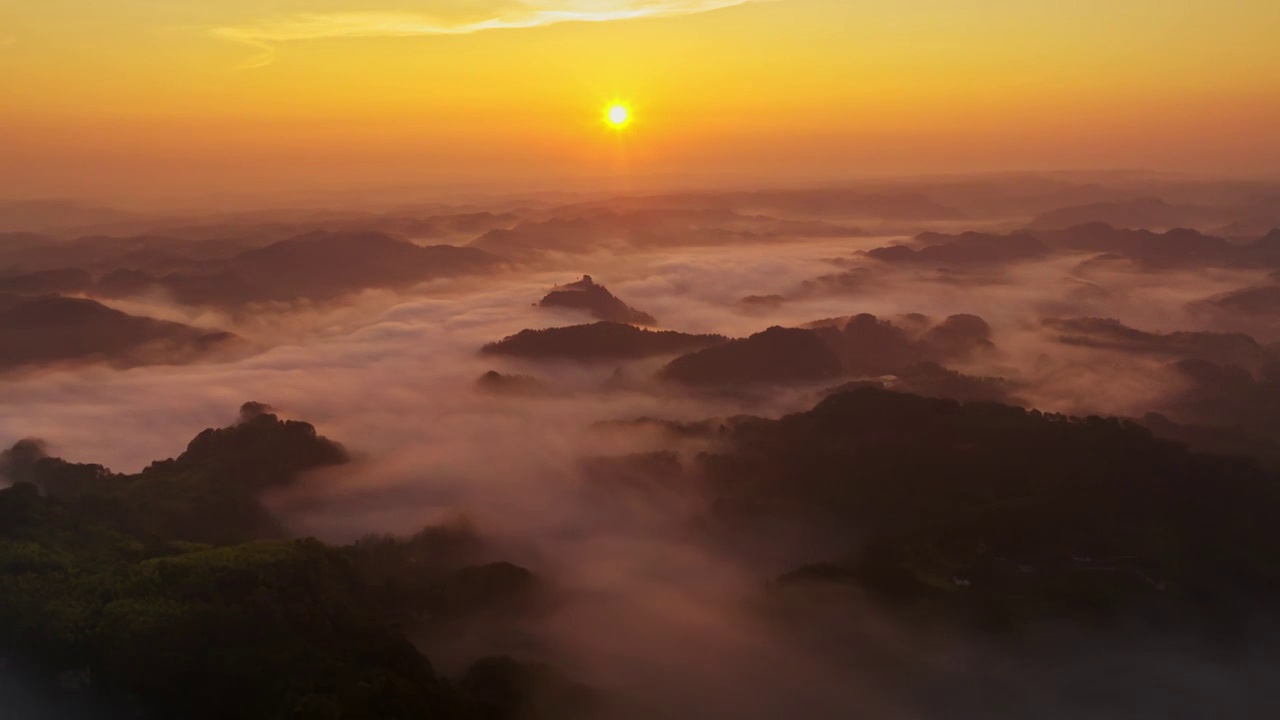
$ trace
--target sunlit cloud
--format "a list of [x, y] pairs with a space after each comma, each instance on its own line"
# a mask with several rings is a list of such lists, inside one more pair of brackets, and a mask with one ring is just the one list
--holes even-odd
[[242, 64], [244, 68], [262, 67], [274, 61], [279, 44], [296, 41], [347, 38], [401, 37], [468, 34], [487, 30], [531, 28], [567, 22], [605, 22], [631, 19], [665, 17], [701, 13], [759, 1], [755, 0], [502, 0], [465, 3], [437, 0], [425, 3], [427, 10], [391, 11], [302, 12], [272, 18], [253, 23], [215, 28], [212, 32], [219, 37], [253, 47], [260, 51]]

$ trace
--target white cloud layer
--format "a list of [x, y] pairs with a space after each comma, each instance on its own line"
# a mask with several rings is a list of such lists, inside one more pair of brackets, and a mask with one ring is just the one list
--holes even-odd
[[244, 24], [216, 27], [212, 32], [217, 36], [257, 48], [260, 52], [247, 60], [242, 67], [260, 67], [273, 62], [279, 44], [293, 41], [346, 38], [402, 37], [467, 34], [486, 30], [530, 28], [566, 22], [598, 22], [695, 14], [744, 4], [756, 0], [428, 0], [405, 6], [374, 10], [299, 11]]

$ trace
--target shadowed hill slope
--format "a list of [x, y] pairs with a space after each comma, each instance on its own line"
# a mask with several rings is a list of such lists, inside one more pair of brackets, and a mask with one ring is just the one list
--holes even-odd
[[611, 293], [602, 285], [596, 284], [588, 274], [580, 280], [554, 289], [538, 303], [543, 307], [556, 307], [583, 310], [600, 320], [646, 326], [655, 325], [657, 321], [652, 315], [632, 308]]
[[993, 403], [937, 400], [864, 387], [830, 396], [808, 411], [773, 420], [736, 421], [722, 451], [701, 457], [698, 470], [714, 496], [716, 525], [765, 545], [781, 517], [790, 517], [823, 539], [830, 559], [839, 558], [854, 582], [900, 604], [962, 611], [984, 621], [1017, 622], [1046, 617], [1107, 618], [1133, 616], [1150, 623], [1171, 622], [1213, 633], [1250, 615], [1272, 613], [1280, 584], [1280, 478], [1245, 460], [1194, 453], [1181, 444], [1157, 439], [1143, 427], [1119, 419], [1065, 417]]
[[837, 354], [811, 330], [773, 327], [744, 339], [736, 340], [685, 355], [673, 361], [663, 368], [660, 375], [663, 379], [690, 385], [732, 385], [736, 384], [810, 382], [838, 377], [845, 370]]
[[524, 330], [517, 334], [484, 346], [480, 352], [487, 354], [506, 355], [533, 358], [562, 358], [586, 360], [608, 358], [636, 358], [679, 353], [723, 343], [727, 339], [718, 335], [694, 335], [672, 331], [651, 331], [616, 322], [599, 322], [593, 324], [535, 330]]
[[502, 266], [503, 260], [480, 250], [443, 245], [423, 247], [376, 232], [339, 232], [317, 231], [239, 253], [226, 260], [194, 263], [188, 268], [162, 274], [134, 268], [120, 268], [104, 275], [92, 291], [106, 297], [127, 297], [160, 292], [184, 304], [234, 307], [258, 301], [329, 300], [360, 290], [380, 288], [402, 288], [434, 279], [489, 273]]
[[236, 336], [227, 332], [203, 330], [177, 323], [130, 315], [87, 299], [56, 296], [26, 297], [0, 294], [0, 371], [27, 365], [74, 361], [101, 361], [120, 366], [183, 363], [234, 351], [243, 346]]
[[105, 716], [148, 720], [293, 717], [442, 718], [453, 720], [514, 720], [531, 717], [579, 717], [594, 705], [594, 693], [544, 666], [482, 657], [459, 685], [441, 678], [405, 633], [529, 612], [543, 592], [541, 580], [524, 568], [486, 558], [490, 553], [468, 527], [431, 527], [408, 539], [372, 536], [340, 548], [313, 540], [268, 540], [281, 529], [256, 498], [266, 488], [295, 482], [308, 470], [347, 462], [346, 452], [305, 423], [281, 420], [262, 404], [247, 403], [237, 424], [200, 433], [182, 454], [129, 476], [48, 457], [38, 441], [23, 441], [0, 454], [0, 480], [15, 483], [0, 492], [0, 675], [20, 677], [35, 697], [69, 698]]

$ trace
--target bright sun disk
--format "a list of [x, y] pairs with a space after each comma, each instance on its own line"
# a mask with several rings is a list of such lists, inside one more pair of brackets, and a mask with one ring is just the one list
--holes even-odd
[[631, 118], [631, 113], [629, 108], [622, 104], [615, 103], [609, 106], [605, 115], [606, 122], [611, 126], [616, 128], [620, 128], [628, 124]]

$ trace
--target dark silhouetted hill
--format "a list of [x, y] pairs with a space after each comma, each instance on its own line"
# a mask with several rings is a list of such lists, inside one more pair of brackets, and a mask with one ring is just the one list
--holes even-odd
[[1280, 265], [1280, 228], [1274, 228], [1265, 235], [1255, 240], [1252, 245], [1251, 249], [1254, 255], [1275, 261], [1275, 264]]
[[1053, 230], [1093, 223], [1104, 223], [1115, 227], [1156, 229], [1192, 227], [1216, 223], [1222, 214], [1220, 210], [1189, 204], [1173, 205], [1158, 197], [1141, 197], [1127, 200], [1111, 201], [1059, 208], [1039, 215], [1029, 223], [1032, 228]]
[[1175, 228], [1162, 233], [1141, 229], [1120, 229], [1101, 223], [1091, 223], [1038, 235], [1062, 250], [1113, 253], [1138, 264], [1155, 268], [1189, 266], [1245, 266], [1257, 263], [1250, 248], [1233, 244], [1221, 238], [1184, 228]]
[[144, 271], [122, 269], [111, 272], [99, 279], [93, 290], [94, 295], [105, 298], [119, 299], [143, 296], [159, 296], [181, 304], [232, 307], [250, 303], [287, 299], [276, 288], [251, 285], [234, 272], [227, 270], [204, 272], [180, 272], [154, 277]]
[[888, 320], [881, 320], [870, 314], [862, 314], [849, 318], [839, 318], [812, 323], [810, 327], [836, 352], [844, 367], [853, 373], [864, 375], [879, 375], [891, 373], [923, 359], [924, 350], [912, 333]]
[[1254, 372], [1237, 365], [1216, 363], [1207, 360], [1189, 359], [1175, 363], [1175, 368], [1184, 381], [1183, 386], [1170, 397], [1164, 399], [1162, 411], [1183, 423], [1231, 427], [1242, 427], [1248, 430], [1272, 433], [1280, 432], [1280, 362], [1273, 361], [1263, 365]]
[[243, 348], [238, 338], [230, 333], [198, 329], [177, 323], [129, 315], [91, 300], [56, 296], [28, 297], [0, 294], [0, 371], [21, 366], [71, 361], [100, 361], [122, 366], [183, 363], [233, 353]]
[[659, 374], [662, 379], [685, 384], [710, 386], [764, 383], [797, 383], [819, 381], [840, 376], [844, 370], [840, 359], [813, 330], [773, 327], [744, 339], [734, 340], [682, 356], [665, 366]]
[[530, 375], [514, 374], [505, 374], [494, 371], [489, 371], [477, 379], [477, 387], [483, 391], [496, 394], [523, 395], [536, 395], [548, 393], [550, 389], [544, 382]]
[[904, 245], [891, 246], [870, 250], [867, 254], [874, 259], [893, 264], [926, 265], [936, 267], [979, 265], [995, 265], [1036, 259], [1046, 256], [1051, 250], [1042, 241], [1028, 234], [996, 235], [974, 232], [967, 232], [957, 236], [945, 236], [933, 233], [927, 233], [916, 238], [923, 247], [915, 248]]
[[32, 247], [51, 244], [57, 241], [54, 237], [39, 233], [14, 231], [10, 232], [0, 231], [0, 247], [5, 251], [25, 250]]
[[315, 232], [237, 255], [230, 262], [230, 269], [250, 285], [269, 290], [279, 298], [288, 299], [297, 297], [326, 298], [365, 288], [402, 287], [437, 278], [490, 272], [502, 263], [498, 258], [479, 250], [449, 246], [422, 247], [379, 233], [341, 233]]
[[733, 422], [722, 451], [699, 457], [699, 472], [714, 498], [711, 527], [757, 547], [796, 542], [796, 527], [803, 527], [834, 561], [853, 547], [861, 548], [852, 561], [835, 561], [835, 580], [854, 583], [898, 609], [948, 614], [988, 627], [1009, 627], [1035, 621], [1122, 619], [1204, 632], [1216, 637], [1228, 627], [1246, 633], [1250, 615], [1273, 614], [1280, 587], [1280, 481], [1247, 461], [1194, 453], [1133, 423], [1108, 418], [1068, 418], [1000, 404], [929, 399], [864, 387], [828, 397], [811, 410], [777, 419]]
[[71, 200], [48, 199], [44, 200], [21, 200], [0, 202], [0, 230], [39, 231], [121, 221], [134, 217], [132, 213], [108, 208], [88, 206]]
[[1265, 316], [1280, 314], [1280, 283], [1273, 285], [1263, 285], [1232, 291], [1192, 304], [1192, 309], [1231, 313], [1235, 314]]
[[428, 239], [468, 239], [494, 228], [509, 227], [520, 219], [515, 213], [482, 211], [458, 212], [449, 206], [428, 205], [399, 207], [388, 212], [306, 209], [253, 211], [202, 217], [173, 218], [153, 224], [156, 231], [182, 240], [188, 248], [200, 247], [208, 250], [219, 249], [219, 257], [228, 258], [243, 251], [319, 231], [341, 233], [382, 233], [398, 238], [413, 240]]
[[874, 281], [877, 274], [873, 269], [858, 267], [834, 273], [826, 274], [803, 282], [793, 296], [804, 297], [817, 295], [858, 293], [866, 290]]
[[93, 277], [88, 271], [76, 268], [69, 269], [49, 270], [4, 276], [0, 276], [0, 294], [31, 295], [69, 295], [87, 292], [93, 284]]
[[728, 193], [723, 196], [723, 201], [746, 211], [828, 217], [923, 221], [958, 220], [966, 217], [962, 211], [933, 201], [924, 194], [912, 192], [880, 193], [854, 189], [815, 189], [811, 190], [771, 190]]
[[434, 279], [494, 272], [503, 263], [498, 258], [478, 250], [443, 245], [423, 247], [379, 233], [314, 232], [239, 253], [228, 260], [199, 263], [194, 269], [161, 274], [134, 269], [118, 269], [100, 277], [94, 292], [114, 299], [159, 292], [183, 304], [232, 307], [250, 303], [304, 299], [327, 300], [369, 288], [401, 288]]
[[543, 590], [540, 579], [524, 568], [487, 558], [487, 548], [467, 526], [432, 526], [412, 537], [369, 536], [347, 547], [329, 547], [315, 540], [261, 540], [282, 533], [279, 523], [256, 499], [263, 488], [295, 482], [301, 472], [346, 461], [346, 453], [307, 424], [280, 420], [264, 405], [247, 402], [234, 426], [202, 432], [177, 459], [155, 463], [135, 475], [114, 474], [97, 465], [79, 465], [48, 457], [40, 443], [27, 440], [0, 454], [0, 473], [12, 486], [0, 490], [0, 640], [6, 677], [21, 672], [34, 694], [75, 695], [102, 717], [218, 719], [228, 717], [432, 717], [461, 720], [514, 717], [515, 708], [536, 707], [554, 717], [579, 718], [589, 691], [545, 667], [493, 660], [474, 667], [460, 686], [443, 680], [406, 636], [438, 633], [459, 623], [473, 631], [499, 617], [508, 621], [537, 610]]
[[1280, 441], [1275, 433], [1256, 428], [1248, 429], [1238, 425], [1205, 425], [1190, 423], [1179, 423], [1160, 413], [1148, 412], [1140, 420], [1141, 424], [1148, 428], [1158, 437], [1180, 442], [1197, 451], [1221, 455], [1254, 459], [1271, 472], [1280, 472]]
[[655, 325], [657, 321], [653, 316], [630, 307], [607, 290], [603, 285], [596, 284], [588, 274], [578, 281], [557, 287], [545, 296], [539, 303], [542, 307], [558, 307], [585, 311], [600, 320], [646, 326]]
[[894, 391], [930, 397], [946, 398], [962, 402], [997, 402], [1006, 403], [1014, 400], [1018, 389], [1016, 384], [1003, 378], [982, 376], [970, 376], [944, 367], [935, 362], [923, 362], [908, 367], [896, 373], [890, 385]]
[[[881, 183], [872, 183], [861, 187], [831, 187], [699, 192], [695, 191], [645, 196], [625, 196], [596, 201], [588, 201], [555, 208], [550, 212], [560, 217], [571, 217], [604, 211], [616, 212], [693, 213], [708, 211], [771, 221], [783, 218], [789, 229], [810, 228], [815, 235], [836, 237], [862, 235], [858, 230], [824, 222], [811, 222], [812, 217], [840, 220], [945, 221], [963, 219], [966, 215], [955, 207], [932, 200], [929, 191], [916, 185], [887, 188]], [[793, 237], [807, 233], [792, 232]]]
[[1058, 341], [1067, 344], [1145, 354], [1168, 356], [1184, 359], [1193, 359], [1237, 365], [1255, 370], [1278, 358], [1273, 350], [1262, 345], [1250, 336], [1242, 333], [1197, 332], [1181, 331], [1164, 334], [1146, 332], [1129, 327], [1114, 319], [1094, 318], [1074, 318], [1070, 319], [1046, 319], [1043, 324], [1057, 334]]
[[416, 214], [398, 213], [373, 217], [357, 217], [349, 220], [324, 223], [326, 230], [346, 232], [378, 232], [411, 239], [421, 238], [425, 239], [444, 238], [461, 235], [473, 236], [493, 229], [509, 227], [520, 219], [517, 215], [510, 213], [498, 213], [484, 211], [480, 212], [434, 214], [423, 217]]
[[925, 362], [948, 362], [967, 358], [977, 352], [992, 348], [990, 329], [985, 321], [974, 315], [953, 315], [938, 323], [922, 316], [915, 317], [913, 323], [896, 324], [866, 313], [848, 318], [835, 318], [810, 324], [811, 328], [834, 350], [849, 373], [872, 376], [898, 373], [910, 366]]
[[696, 385], [725, 385], [810, 382], [844, 375], [865, 376], [900, 375], [917, 365], [915, 372], [919, 375], [926, 364], [968, 359], [976, 353], [993, 348], [988, 324], [977, 316], [959, 314], [938, 322], [921, 315], [905, 316], [901, 325], [866, 314], [815, 321], [802, 328], [772, 328], [747, 338], [690, 353], [671, 362], [660, 374], [665, 379]]
[[503, 340], [485, 345], [481, 353], [536, 358], [558, 358], [588, 360], [599, 359], [635, 358], [679, 353], [727, 342], [725, 337], [717, 335], [695, 335], [672, 331], [652, 331], [621, 323], [603, 321], [591, 324], [535, 330], [524, 330]]
[[460, 682], [460, 688], [470, 696], [478, 699], [485, 717], [500, 718], [510, 720], [551, 720], [555, 718], [585, 718], [598, 717], [602, 710], [603, 704], [600, 694], [589, 687], [569, 678], [550, 666], [542, 663], [519, 662], [507, 656], [485, 657], [474, 663]]
[[196, 267], [201, 263], [217, 258], [226, 258], [239, 251], [232, 240], [210, 245], [198, 245], [165, 235], [89, 235], [67, 240], [49, 237], [40, 242], [17, 244], [0, 244], [0, 269], [10, 268], [18, 272], [32, 272], [81, 268], [96, 273], [103, 273], [118, 269], [133, 269], [151, 272], [165, 272]]
[[891, 246], [867, 251], [870, 257], [892, 264], [928, 264], [938, 266], [984, 266], [1037, 258], [1053, 253], [1094, 253], [1124, 259], [1148, 268], [1201, 267], [1274, 267], [1280, 263], [1280, 256], [1268, 242], [1236, 243], [1191, 229], [1175, 228], [1162, 233], [1141, 229], [1118, 229], [1104, 223], [1090, 223], [1056, 230], [1031, 230], [1004, 235], [980, 232], [967, 232], [956, 235], [925, 233], [917, 236], [914, 245]]
[[809, 237], [848, 237], [862, 235], [861, 231], [814, 220], [789, 220], [753, 214], [737, 213], [716, 200], [700, 206], [676, 207], [670, 206], [648, 207], [644, 201], [627, 202], [620, 200], [613, 203], [570, 206], [554, 209], [549, 216], [524, 221], [512, 227], [491, 230], [472, 242], [471, 246], [509, 257], [530, 256], [549, 251], [578, 253], [596, 251], [603, 247], [627, 246], [636, 249], [662, 247], [685, 247], [776, 242]]
[[778, 294], [771, 294], [769, 295], [748, 295], [740, 299], [740, 303], [746, 307], [759, 308], [770, 308], [779, 307], [788, 300], [785, 296]]
[[45, 456], [43, 445], [23, 440], [0, 457], [0, 472], [14, 482], [30, 482], [49, 494], [103, 516], [131, 534], [152, 535], [184, 541], [226, 543], [280, 535], [282, 530], [257, 498], [268, 488], [292, 484], [305, 471], [348, 462], [344, 448], [317, 434], [309, 423], [282, 420], [262, 404], [248, 403], [242, 407], [240, 421], [226, 428], [205, 430], [194, 438], [179, 457], [155, 462], [136, 475], [117, 475], [97, 465], [76, 464]]
[[902, 393], [967, 402], [987, 402], [1006, 403], [1014, 401], [1018, 385], [1003, 378], [971, 376], [951, 370], [932, 361], [909, 366], [892, 375], [872, 380], [858, 380], [845, 383], [824, 394], [831, 395], [867, 388], [882, 389]]

